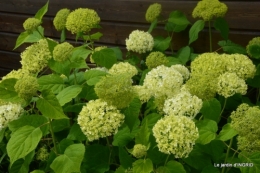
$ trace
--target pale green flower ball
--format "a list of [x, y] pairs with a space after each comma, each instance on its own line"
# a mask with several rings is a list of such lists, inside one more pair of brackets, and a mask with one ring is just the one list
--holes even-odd
[[54, 47], [53, 54], [53, 58], [55, 61], [62, 62], [66, 61], [71, 55], [72, 51], [74, 48], [70, 43], [66, 42], [59, 44]]
[[66, 24], [67, 18], [70, 13], [70, 10], [66, 8], [65, 8], [63, 9], [62, 9], [57, 12], [53, 21], [54, 26], [57, 31], [60, 31], [64, 29], [65, 27], [66, 29]]
[[260, 150], [260, 139], [249, 140], [246, 136], [237, 136], [237, 144], [238, 150], [244, 151], [251, 154], [257, 152], [259, 152]]
[[250, 57], [253, 57], [259, 59], [260, 57], [260, 37], [257, 37], [253, 38], [253, 39], [249, 41], [248, 45], [246, 47], [247, 52]]
[[162, 52], [156, 51], [157, 52], [152, 52], [146, 57], [146, 61], [145, 62], [147, 66], [149, 69], [156, 68], [158, 66], [163, 65], [167, 65], [167, 64], [169, 61], [166, 57]]
[[132, 77], [138, 73], [138, 72], [135, 66], [134, 66], [127, 62], [122, 62], [115, 64], [110, 68], [108, 72], [113, 75], [125, 73], [129, 74], [130, 77]]
[[82, 131], [87, 137], [89, 141], [97, 140], [101, 138], [113, 135], [117, 133], [119, 127], [120, 127], [124, 120], [124, 115], [120, 113], [120, 111], [116, 109], [117, 108], [100, 99], [96, 99], [98, 100], [92, 100], [90, 101], [84, 106], [79, 114], [77, 121]]
[[138, 53], [144, 53], [148, 52], [152, 50], [154, 45], [154, 40], [151, 34], [147, 32], [136, 30], [135, 30], [130, 34], [128, 39], [126, 39], [126, 47], [128, 51], [132, 51]]
[[162, 10], [161, 4], [155, 3], [151, 5], [150, 5], [147, 10], [145, 15], [146, 21], [151, 23], [155, 20], [157, 19], [157, 18], [160, 14]]
[[37, 151], [36, 156], [36, 160], [44, 161], [48, 161], [47, 160], [50, 154], [48, 151], [49, 150], [45, 147], [47, 146], [44, 146], [42, 147]]
[[228, 9], [228, 7], [223, 3], [219, 2], [219, 0], [203, 0], [199, 2], [198, 2], [197, 6], [194, 9], [192, 13], [193, 18], [197, 18], [197, 17], [201, 18], [205, 21], [209, 21], [213, 19], [213, 18], [224, 17]]
[[235, 73], [231, 73], [227, 72], [219, 76], [217, 80], [218, 80], [217, 87], [217, 92], [218, 94], [223, 96], [226, 98], [230, 97], [237, 93], [242, 94], [240, 95], [245, 95], [247, 91], [247, 86], [244, 80], [238, 77]]
[[67, 30], [71, 31], [72, 33], [72, 34], [81, 32], [86, 33], [90, 31], [90, 30], [98, 25], [100, 21], [100, 17], [98, 15], [94, 10], [86, 8], [79, 8], [69, 14], [67, 18], [66, 25]]
[[138, 144], [134, 145], [132, 153], [133, 156], [137, 158], [141, 158], [145, 156], [147, 153], [147, 147], [141, 144]]
[[39, 87], [39, 85], [36, 77], [34, 77], [27, 75], [29, 76], [24, 76], [17, 81], [14, 87], [16, 92], [17, 92], [19, 97], [22, 98], [27, 101], [30, 101], [32, 97], [36, 94]]
[[0, 105], [0, 132], [3, 128], [7, 127], [8, 123], [12, 121], [17, 119], [23, 114], [24, 110], [20, 104], [6, 103], [2, 105]]
[[185, 82], [186, 81], [188, 80], [190, 76], [190, 71], [189, 73], [188, 67], [187, 69], [184, 65], [178, 64], [174, 65], [173, 65], [170, 67], [178, 71], [182, 76]]
[[39, 19], [33, 18], [28, 18], [28, 20], [27, 18], [23, 24], [24, 29], [29, 32], [31, 32], [35, 30], [36, 28], [37, 30], [37, 27], [41, 25], [41, 21]]
[[132, 84], [132, 79], [130, 78], [128, 74], [117, 74], [115, 75], [108, 75], [104, 77], [95, 85], [94, 89], [98, 97], [102, 99], [110, 104], [115, 106], [119, 109], [121, 109], [127, 107], [133, 99], [135, 95], [134, 90]]
[[29, 72], [27, 70], [21, 69], [17, 69], [19, 70], [13, 70], [5, 76], [2, 77], [2, 80], [13, 78], [18, 79], [22, 78], [24, 75], [29, 75]]
[[26, 50], [21, 53], [21, 59], [22, 69], [29, 71], [29, 73], [36, 74], [43, 70], [47, 65], [48, 64], [48, 60], [50, 60], [52, 56], [51, 57], [51, 53], [49, 50], [48, 43], [46, 39], [41, 39], [41, 40], [26, 48]]
[[133, 86], [134, 91], [137, 95], [142, 103], [144, 103], [148, 101], [151, 97], [151, 93], [150, 95], [149, 90], [144, 86], [137, 85]]
[[106, 49], [108, 47], [106, 46], [98, 46], [100, 47], [96, 47], [93, 52], [91, 56], [90, 57], [90, 61], [91, 63], [95, 63], [94, 59], [92, 57], [93, 53], [94, 53], [103, 49]]
[[201, 99], [200, 99], [196, 96], [192, 96], [189, 92], [185, 91], [181, 91], [180, 93], [173, 97], [165, 101], [163, 110], [166, 115], [186, 116], [193, 118], [197, 115], [202, 107], [203, 103]]
[[179, 116], [169, 115], [157, 121], [152, 130], [158, 147], [160, 151], [166, 154], [172, 154], [177, 158], [186, 158], [193, 149], [193, 145], [194, 145], [199, 136], [198, 130], [193, 121], [189, 118], [185, 116]]

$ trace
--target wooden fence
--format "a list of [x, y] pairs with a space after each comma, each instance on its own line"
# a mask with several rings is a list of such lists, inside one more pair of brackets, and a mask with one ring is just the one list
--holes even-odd
[[[149, 5], [155, 2], [162, 4], [163, 11], [162, 16], [167, 17], [172, 10], [179, 10], [185, 13], [190, 21], [194, 23], [195, 19], [192, 18], [191, 14], [198, 1], [192, 0], [113, 0], [50, 0], [49, 6], [49, 10], [45, 16], [43, 22], [43, 26], [45, 29], [45, 35], [58, 40], [60, 33], [55, 30], [52, 23], [54, 17], [58, 10], [62, 8], [68, 8], [72, 10], [80, 7], [85, 8], [90, 8], [96, 10], [100, 17], [102, 29], [99, 30], [105, 35], [97, 42], [98, 45], [117, 46], [123, 49], [125, 48], [125, 40], [131, 32], [136, 29], [144, 30], [148, 30], [149, 25], [145, 20], [145, 12]], [[20, 68], [20, 53], [25, 49], [24, 45], [13, 51], [17, 37], [23, 30], [22, 24], [28, 17], [32, 17], [46, 2], [46, 0], [0, 0], [0, 77], [6, 74], [11, 70]], [[236, 0], [222, 1], [228, 5], [228, 12], [225, 18], [228, 22], [230, 29], [229, 39], [238, 44], [245, 46], [253, 37], [260, 36], [260, 1], [258, 0], [253, 1], [247, 0], [242, 1]], [[209, 47], [207, 28], [200, 33], [199, 38], [200, 39], [191, 44], [194, 49], [198, 53], [207, 51]], [[182, 32], [174, 35], [173, 44], [174, 49], [176, 50], [188, 44], [188, 32]], [[217, 41], [221, 39], [219, 33], [213, 30], [213, 48], [217, 50]], [[156, 35], [165, 35], [164, 28], [160, 26], [153, 34]], [[68, 34], [68, 38], [72, 41], [74, 41], [75, 36]]]

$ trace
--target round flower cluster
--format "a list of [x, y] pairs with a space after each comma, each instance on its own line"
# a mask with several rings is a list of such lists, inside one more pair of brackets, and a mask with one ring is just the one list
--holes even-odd
[[155, 3], [153, 4], [151, 4], [148, 8], [145, 15], [146, 21], [151, 23], [152, 22], [157, 19], [157, 18], [160, 14], [162, 9], [161, 4]]
[[13, 78], [18, 79], [22, 78], [24, 75], [29, 75], [29, 72], [27, 70], [21, 69], [17, 69], [19, 70], [13, 70], [5, 76], [1, 78], [3, 79], [2, 80]]
[[44, 146], [42, 147], [37, 151], [36, 160], [45, 161], [47, 160], [50, 154], [49, 153], [47, 148], [45, 147], [47, 146]]
[[193, 121], [189, 118], [185, 116], [180, 116], [168, 115], [170, 116], [166, 116], [159, 120], [157, 122], [154, 126], [152, 130], [158, 146], [159, 150], [160, 151], [166, 154], [174, 154], [175, 158], [186, 158], [193, 149], [193, 144], [194, 146], [195, 142], [199, 136], [198, 130]]
[[138, 72], [135, 66], [134, 66], [127, 62], [122, 62], [115, 64], [110, 68], [108, 72], [113, 75], [125, 73], [129, 74], [130, 77], [132, 77], [138, 73]]
[[152, 52], [146, 57], [146, 61], [145, 62], [147, 66], [149, 69], [153, 68], [157, 68], [155, 67], [162, 65], [167, 65], [167, 64], [169, 61], [166, 57], [162, 52], [156, 51], [157, 52]]
[[128, 106], [129, 104], [133, 99], [135, 95], [134, 94], [134, 90], [132, 84], [132, 79], [128, 76], [130, 75], [123, 73], [125, 74], [108, 75], [100, 79], [100, 81], [96, 84], [94, 89], [98, 97], [102, 99], [107, 102], [107, 103], [115, 106], [119, 109], [123, 108]]
[[29, 73], [37, 74], [38, 73], [44, 68], [46, 67], [49, 59], [51, 59], [51, 53], [49, 50], [48, 43], [46, 39], [41, 39], [41, 40], [26, 48], [26, 50], [21, 53], [21, 60], [22, 68], [25, 70], [29, 71]]
[[141, 144], [138, 144], [134, 145], [132, 153], [133, 156], [137, 158], [141, 158], [145, 156], [147, 152], [147, 150], [146, 146], [145, 146]]
[[129, 39], [126, 39], [126, 47], [128, 51], [132, 51], [138, 53], [144, 53], [148, 52], [152, 50], [154, 45], [154, 41], [152, 35], [150, 33], [142, 31], [136, 30], [129, 35]]
[[86, 69], [85, 73], [86, 72], [89, 70], [100, 70], [98, 71], [108, 72], [108, 69], [105, 67], [96, 67], [94, 68]]
[[16, 92], [17, 92], [19, 97], [22, 98], [27, 101], [30, 101], [32, 97], [36, 94], [39, 87], [39, 85], [36, 77], [28, 76], [30, 75], [25, 75], [17, 81], [14, 87]]
[[8, 123], [19, 118], [22, 114], [24, 111], [21, 105], [20, 104], [6, 103], [2, 105], [0, 105], [0, 132], [3, 128], [7, 127]]
[[228, 7], [223, 3], [219, 2], [219, 0], [203, 0], [199, 2], [198, 2], [197, 6], [194, 9], [192, 13], [192, 15], [194, 18], [198, 17], [203, 19], [205, 21], [209, 21], [213, 19], [213, 18], [224, 17], [228, 9]]
[[142, 103], [144, 103], [148, 101], [151, 97], [151, 94], [147, 91], [150, 91], [144, 86], [137, 85], [133, 86], [134, 91], [137, 95]]
[[225, 96], [223, 97], [227, 98], [234, 95], [234, 94], [239, 93], [242, 95], [245, 95], [247, 91], [247, 86], [244, 80], [240, 78], [234, 73], [232, 73], [226, 72], [218, 77], [217, 89], [217, 93], [220, 95]]
[[190, 72], [189, 71], [185, 66], [180, 64], [175, 64], [177, 65], [172, 65], [171, 68], [173, 68], [179, 72], [182, 76], [184, 80], [184, 81], [188, 80], [190, 76]]
[[117, 108], [100, 99], [96, 99], [98, 100], [92, 100], [90, 101], [84, 106], [79, 114], [77, 121], [82, 131], [87, 137], [89, 141], [97, 140], [97, 139], [109, 136], [114, 134], [117, 133], [118, 129], [123, 122], [124, 120], [124, 115], [120, 113], [120, 111], [116, 109]]
[[260, 58], [260, 37], [256, 37], [251, 40], [249, 42], [246, 48], [248, 55], [251, 57], [258, 58], [256, 59]]
[[74, 34], [75, 33], [79, 33], [81, 32], [86, 33], [90, 31], [90, 30], [98, 25], [100, 21], [100, 17], [98, 15], [94, 10], [86, 8], [79, 8], [69, 14], [67, 18], [66, 24], [66, 28]]
[[95, 63], [95, 62], [92, 57], [93, 53], [94, 53], [103, 49], [107, 48], [107, 46], [99, 46], [101, 47], [96, 47], [93, 52], [91, 56], [90, 57], [90, 61], [91, 63]]
[[68, 42], [64, 42], [64, 43], [59, 44], [54, 47], [53, 54], [53, 58], [55, 61], [62, 62], [66, 61], [70, 56], [74, 47], [69, 43]]
[[181, 91], [180, 93], [173, 97], [165, 101], [163, 110], [166, 115], [186, 116], [193, 118], [197, 115], [202, 107], [203, 101], [196, 96], [192, 96], [189, 92], [185, 91]]
[[37, 30], [37, 27], [41, 25], [41, 21], [39, 19], [33, 18], [28, 18], [28, 20], [27, 18], [23, 24], [24, 29], [29, 32], [31, 32], [35, 30], [36, 28]]
[[70, 10], [66, 8], [59, 10], [56, 14], [53, 21], [54, 26], [57, 31], [60, 31], [66, 28], [66, 24], [67, 18], [70, 13]]

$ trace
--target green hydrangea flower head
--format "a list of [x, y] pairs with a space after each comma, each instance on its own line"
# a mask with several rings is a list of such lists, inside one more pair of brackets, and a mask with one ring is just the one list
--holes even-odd
[[81, 32], [85, 33], [89, 32], [92, 28], [96, 27], [100, 22], [100, 18], [96, 12], [96, 11], [91, 9], [85, 8], [78, 8], [70, 13], [67, 18], [66, 25], [67, 30], [71, 31], [72, 34], [77, 33], [81, 33]]
[[119, 127], [120, 127], [124, 120], [124, 115], [120, 113], [120, 112], [116, 107], [109, 104], [105, 101], [101, 99], [96, 99], [98, 100], [92, 100], [87, 103], [82, 109], [78, 116], [77, 120], [80, 127], [83, 133], [85, 134], [89, 141], [99, 140], [97, 139], [113, 135], [117, 133]]
[[166, 154], [172, 154], [177, 158], [186, 158], [193, 149], [193, 145], [194, 145], [199, 136], [198, 130], [191, 118], [184, 116], [179, 116], [169, 115], [171, 116], [166, 116], [159, 120], [157, 122], [152, 129], [154, 137], [155, 137], [157, 145], [160, 151]]
[[129, 38], [126, 39], [126, 47], [128, 51], [132, 51], [138, 53], [144, 53], [148, 52], [152, 50], [154, 45], [154, 40], [151, 34], [150, 33], [138, 30], [135, 30], [130, 33]]
[[219, 2], [219, 0], [203, 0], [199, 2], [198, 2], [197, 6], [194, 9], [192, 13], [193, 18], [201, 18], [205, 21], [209, 21], [213, 19], [213, 18], [224, 17], [228, 9], [228, 6], [227, 8], [226, 4]]
[[26, 50], [21, 53], [21, 59], [22, 69], [29, 71], [29, 73], [36, 74], [43, 70], [47, 65], [48, 64], [48, 60], [50, 60], [52, 56], [51, 57], [51, 53], [49, 50], [48, 43], [46, 39], [42, 39], [37, 42], [26, 48]]
[[161, 4], [155, 3], [153, 4], [151, 4], [148, 8], [145, 15], [146, 21], [152, 23], [153, 21], [157, 19], [157, 18], [160, 14], [162, 10], [162, 8]]
[[130, 78], [128, 74], [117, 74], [115, 75], [108, 75], [104, 77], [95, 85], [94, 89], [96, 93], [99, 98], [104, 100], [105, 101], [109, 104], [113, 105], [120, 109], [127, 107], [129, 104], [133, 99], [135, 95], [134, 90], [132, 84], [132, 79]]
[[156, 51], [157, 52], [152, 52], [146, 57], [146, 61], [145, 62], [147, 66], [150, 69], [158, 67], [156, 66], [164, 65], [166, 66], [169, 61], [166, 57], [162, 52]]
[[238, 150], [245, 151], [247, 153], [251, 154], [257, 152], [259, 152], [260, 150], [260, 139], [249, 140], [246, 136], [237, 136], [237, 142]]
[[138, 73], [138, 71], [135, 66], [134, 66], [127, 62], [121, 62], [116, 64], [115, 64], [110, 68], [108, 72], [112, 75], [120, 74], [125, 73], [129, 74], [130, 77], [132, 77]]
[[29, 75], [29, 72], [27, 70], [21, 69], [17, 69], [19, 70], [13, 70], [6, 75], [7, 76], [2, 77], [2, 80], [13, 78], [18, 79], [22, 78], [24, 75]]
[[253, 38], [253, 39], [249, 41], [248, 45], [246, 47], [247, 52], [249, 56], [255, 58], [259, 59], [260, 57], [260, 37], [257, 37]]
[[97, 52], [103, 49], [107, 48], [107, 46], [98, 46], [100, 47], [96, 47], [92, 53], [92, 55], [90, 57], [90, 61], [91, 63], [95, 63], [94, 59], [92, 57], [93, 53]]
[[62, 62], [66, 61], [71, 55], [72, 51], [74, 48], [70, 43], [66, 42], [59, 44], [54, 47], [53, 54], [53, 58], [55, 61]]
[[231, 73], [227, 72], [218, 77], [217, 89], [217, 93], [220, 95], [224, 96], [226, 98], [230, 97], [237, 93], [242, 94], [240, 95], [245, 95], [247, 92], [247, 86], [244, 79], [239, 78], [235, 73]]
[[134, 145], [132, 153], [133, 156], [137, 158], [141, 158], [145, 156], [147, 153], [147, 147], [141, 144], [138, 144]]
[[139, 98], [142, 103], [144, 103], [148, 101], [151, 97], [151, 93], [150, 95], [148, 88], [147, 90], [146, 86], [136, 85], [134, 86], [133, 87], [134, 91]]
[[178, 64], [174, 64], [176, 65], [173, 65], [170, 67], [178, 71], [182, 76], [185, 82], [186, 81], [188, 80], [190, 76], [190, 71], [189, 73], [188, 67], [187, 69], [184, 65]]
[[36, 77], [30, 76], [25, 75], [17, 81], [14, 87], [16, 92], [17, 92], [19, 97], [22, 98], [27, 101], [30, 101], [32, 97], [36, 94], [39, 87], [39, 85]]
[[62, 8], [64, 9], [59, 10], [56, 14], [53, 21], [54, 26], [57, 31], [60, 31], [66, 28], [66, 24], [67, 18], [70, 13], [70, 10], [66, 8]]
[[3, 128], [7, 127], [8, 123], [19, 118], [24, 112], [24, 110], [21, 105], [22, 104], [5, 103], [4, 103], [0, 105], [0, 132]]
[[28, 18], [28, 20], [27, 18], [23, 24], [24, 29], [29, 32], [31, 32], [35, 30], [36, 28], [37, 30], [37, 27], [41, 25], [41, 20], [34, 18]]
[[36, 160], [44, 161], [48, 161], [47, 160], [50, 154], [48, 151], [47, 147], [45, 146], [42, 147], [37, 151], [36, 156]]

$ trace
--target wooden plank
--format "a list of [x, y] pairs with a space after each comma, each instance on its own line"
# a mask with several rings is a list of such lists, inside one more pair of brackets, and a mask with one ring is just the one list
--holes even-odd
[[20, 60], [20, 55], [21, 54], [12, 52], [4, 51], [1, 50], [0, 53], [0, 68], [11, 69], [17, 69], [21, 67]]

